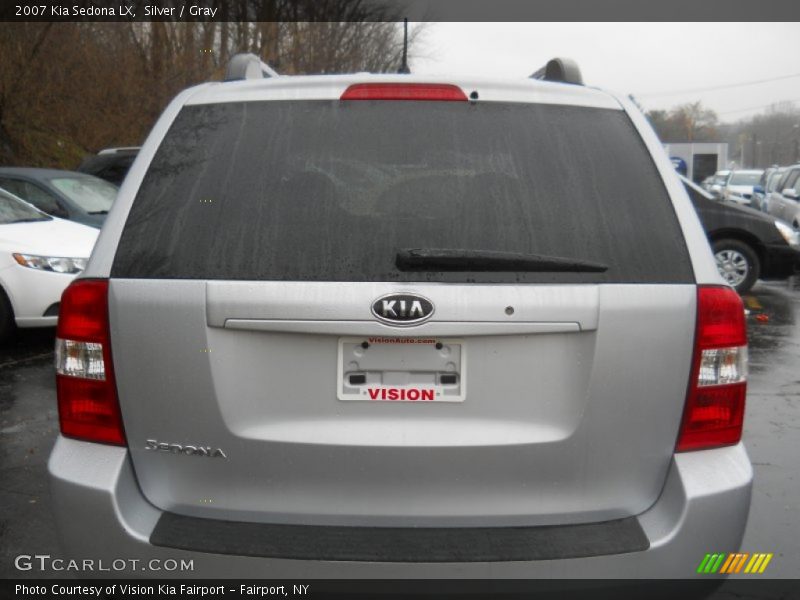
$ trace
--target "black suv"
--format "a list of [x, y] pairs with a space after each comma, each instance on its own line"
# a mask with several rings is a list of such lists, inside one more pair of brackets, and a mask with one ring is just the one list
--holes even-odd
[[800, 265], [800, 236], [788, 224], [755, 210], [718, 200], [688, 179], [680, 177], [695, 207], [712, 246], [720, 274], [740, 293], [747, 292], [755, 283], [757, 279], [785, 279], [795, 273]]
[[121, 148], [110, 148], [101, 150], [98, 154], [86, 157], [77, 169], [78, 171], [96, 176], [106, 180], [118, 186], [122, 183], [131, 165], [139, 152], [139, 147], [125, 147]]

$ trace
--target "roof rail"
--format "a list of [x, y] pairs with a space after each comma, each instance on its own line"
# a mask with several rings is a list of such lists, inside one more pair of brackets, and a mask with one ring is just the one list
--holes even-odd
[[533, 73], [530, 77], [536, 79], [578, 85], [583, 85], [583, 81], [580, 69], [576, 62], [572, 59], [556, 57], [550, 60], [542, 67]]
[[234, 55], [230, 60], [226, 72], [224, 81], [230, 81], [267, 78], [272, 77], [279, 77], [279, 74], [257, 56], [251, 53], [241, 53]]

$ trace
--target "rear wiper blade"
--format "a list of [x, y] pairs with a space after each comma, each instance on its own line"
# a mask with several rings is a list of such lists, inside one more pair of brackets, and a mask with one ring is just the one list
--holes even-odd
[[88, 214], [93, 215], [103, 215], [108, 214], [109, 211], [107, 210], [101, 210], [97, 211], [89, 211]]
[[608, 269], [607, 265], [600, 263], [553, 256], [496, 251], [456, 249], [443, 249], [428, 248], [424, 249], [402, 249], [397, 252], [395, 261], [398, 269], [402, 271], [467, 271], [480, 272], [484, 271], [571, 272], [604, 272]]

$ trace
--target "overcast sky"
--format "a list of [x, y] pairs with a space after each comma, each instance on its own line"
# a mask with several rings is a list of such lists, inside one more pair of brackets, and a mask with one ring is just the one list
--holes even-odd
[[[634, 95], [645, 109], [669, 108], [678, 104], [698, 100], [716, 111], [722, 121], [733, 121], [762, 112], [773, 102], [793, 101], [800, 107], [800, 23], [429, 23], [411, 64], [412, 72], [423, 74], [469, 74], [526, 77], [554, 56], [570, 57], [578, 62], [586, 84]], [[711, 88], [768, 79], [775, 81], [716, 90]]]

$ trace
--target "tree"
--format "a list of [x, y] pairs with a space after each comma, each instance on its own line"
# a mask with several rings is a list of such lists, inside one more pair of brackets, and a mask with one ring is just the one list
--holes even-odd
[[[396, 10], [382, 4], [351, 0], [241, 0], [217, 3], [221, 14], [215, 22], [172, 22], [0, 23], [0, 144], [0, 161], [4, 164], [74, 168], [85, 155], [107, 146], [139, 145], [168, 101], [180, 90], [197, 83], [222, 78], [231, 55], [240, 52], [254, 52], [283, 74], [329, 73], [363, 71], [392, 72], [398, 70], [402, 43], [402, 27]], [[412, 55], [421, 29], [417, 28], [408, 41]], [[180, 0], [163, 0], [161, 5], [180, 4]]]
[[35, 61], [47, 39], [52, 27], [52, 23], [16, 23], [4, 25], [14, 35], [0, 36], [0, 55], [4, 57], [0, 64], [0, 157], [12, 155], [18, 145], [15, 141], [13, 132], [9, 130], [8, 123], [13, 120], [15, 111], [21, 102], [21, 97], [33, 75], [27, 66]]
[[651, 110], [646, 114], [654, 128], [663, 142], [675, 142], [716, 141], [718, 137], [719, 120], [715, 112], [704, 107], [700, 101], [684, 104], [672, 109], [668, 112], [663, 110]]
[[718, 119], [716, 113], [712, 110], [704, 108], [701, 102], [695, 102], [682, 105], [673, 110], [673, 118], [677, 120], [681, 125], [686, 137], [687, 142], [712, 140], [710, 139], [716, 136], [716, 128], [718, 124]]
[[787, 165], [800, 161], [800, 109], [792, 102], [784, 102], [772, 105], [763, 113], [739, 121], [730, 125], [726, 138], [732, 149], [732, 156], [738, 157], [743, 166], [761, 168], [773, 165]]

